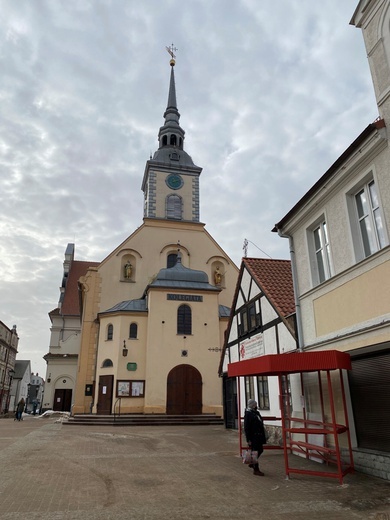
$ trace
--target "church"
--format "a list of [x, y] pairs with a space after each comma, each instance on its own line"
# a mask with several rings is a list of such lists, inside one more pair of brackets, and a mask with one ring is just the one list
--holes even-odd
[[[44, 407], [57, 409], [62, 385], [67, 384], [67, 403], [59, 406], [76, 414], [84, 413], [103, 414], [125, 413], [186, 415], [209, 414], [223, 415], [222, 383], [218, 375], [218, 367], [238, 274], [238, 268], [209, 233], [200, 219], [200, 177], [202, 170], [184, 149], [185, 132], [180, 125], [180, 116], [177, 106], [174, 69], [175, 61], [172, 54], [168, 99], [163, 124], [158, 131], [158, 149], [146, 163], [142, 181], [144, 200], [143, 224], [101, 262], [83, 262], [77, 277], [72, 276], [72, 263], [79, 267], [81, 263], [73, 260], [74, 248], [68, 251], [67, 273], [63, 283], [60, 301], [77, 300], [80, 327], [75, 326], [75, 310], [72, 315], [73, 325], [65, 330], [67, 317], [62, 315], [63, 304], [50, 313], [53, 325], [55, 319], [58, 326], [52, 327], [52, 339], [46, 359], [49, 384], [45, 390]], [[66, 351], [67, 345], [73, 345], [71, 354]]]

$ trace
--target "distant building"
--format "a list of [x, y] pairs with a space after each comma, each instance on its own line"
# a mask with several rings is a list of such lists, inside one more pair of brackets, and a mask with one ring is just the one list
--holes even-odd
[[42, 403], [42, 412], [51, 409], [58, 411], [71, 411], [71, 407], [74, 397], [74, 392], [76, 384], [78, 359], [81, 337], [81, 310], [80, 306], [81, 296], [78, 283], [79, 279], [86, 274], [89, 267], [98, 266], [97, 262], [86, 262], [74, 260], [75, 248], [71, 243], [66, 247], [58, 307], [50, 312], [49, 316], [52, 324], [51, 329], [49, 352], [44, 357], [47, 363], [46, 378]]
[[18, 343], [19, 339], [17, 333], [15, 324], [10, 330], [4, 323], [0, 321], [0, 414], [8, 412], [10, 397], [10, 390], [15, 371], [15, 361], [17, 353]]
[[37, 374], [31, 373], [30, 382], [28, 389], [28, 393], [26, 401], [26, 411], [35, 414], [40, 412], [41, 408], [44, 389], [44, 379]]
[[17, 360], [15, 363], [15, 371], [12, 382], [10, 394], [9, 411], [14, 411], [15, 408], [18, 402], [23, 398], [26, 404], [28, 396], [31, 374], [31, 365], [29, 360]]

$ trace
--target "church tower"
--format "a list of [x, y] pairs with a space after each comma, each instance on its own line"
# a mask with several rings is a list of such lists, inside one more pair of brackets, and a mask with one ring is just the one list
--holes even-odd
[[153, 157], [146, 164], [142, 187], [144, 194], [144, 218], [153, 218], [199, 222], [199, 177], [202, 169], [194, 164], [191, 158], [184, 149], [185, 132], [179, 125], [180, 115], [177, 106], [174, 70], [175, 60], [173, 56], [170, 62], [171, 72], [167, 107], [164, 114], [165, 124], [160, 128], [158, 136], [159, 146]]

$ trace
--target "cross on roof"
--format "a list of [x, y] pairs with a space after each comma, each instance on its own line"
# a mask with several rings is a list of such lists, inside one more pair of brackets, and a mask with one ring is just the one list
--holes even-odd
[[167, 45], [166, 48], [167, 52], [171, 55], [172, 59], [175, 59], [176, 57], [177, 56], [173, 53], [176, 52], [178, 49], [174, 46], [173, 42], [169, 47]]

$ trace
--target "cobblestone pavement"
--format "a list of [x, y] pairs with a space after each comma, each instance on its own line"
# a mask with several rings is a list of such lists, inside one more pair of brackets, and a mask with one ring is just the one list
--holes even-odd
[[[213, 519], [322, 520], [390, 520], [390, 482], [356, 473], [347, 476], [341, 486], [337, 480], [297, 475], [285, 481], [283, 453], [271, 450], [266, 451], [261, 459], [261, 469], [266, 473], [264, 477], [254, 476], [249, 468], [242, 464], [238, 454], [238, 432], [224, 430], [224, 426], [85, 427], [64, 425], [55, 418], [27, 417], [23, 422], [16, 422], [11, 419], [0, 419], [0, 520], [118, 520]], [[299, 458], [300, 464], [319, 466]]]

